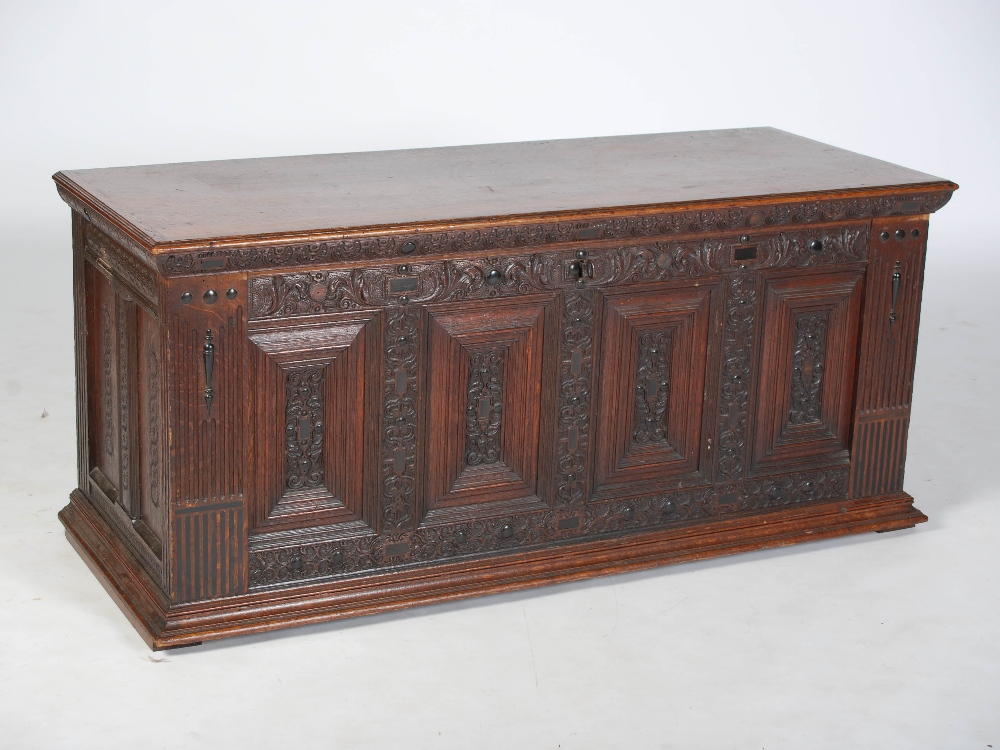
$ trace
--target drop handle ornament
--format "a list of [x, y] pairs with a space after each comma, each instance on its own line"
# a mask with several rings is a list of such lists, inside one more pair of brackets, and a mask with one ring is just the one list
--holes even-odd
[[896, 310], [901, 281], [901, 274], [900, 261], [896, 260], [892, 280], [892, 300], [890, 315], [890, 327], [893, 326], [897, 318]]
[[206, 385], [204, 393], [207, 413], [209, 417], [211, 414], [211, 405], [214, 394], [212, 383], [213, 383], [214, 357], [215, 349], [212, 332], [209, 328], [206, 333], [205, 342], [203, 349], [203, 353], [205, 372], [205, 381]]

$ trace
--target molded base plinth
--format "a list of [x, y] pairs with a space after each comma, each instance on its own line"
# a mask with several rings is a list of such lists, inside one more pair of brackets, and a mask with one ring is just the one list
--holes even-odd
[[264, 590], [222, 599], [184, 604], [171, 604], [153, 579], [136, 562], [82, 493], [74, 490], [70, 504], [60, 512], [68, 539], [153, 650], [196, 644], [203, 641], [349, 617], [605, 575], [864, 532], [904, 529], [927, 520], [906, 493], [793, 507], [593, 541], [575, 543], [484, 558], [472, 558], [372, 574], [361, 577]]

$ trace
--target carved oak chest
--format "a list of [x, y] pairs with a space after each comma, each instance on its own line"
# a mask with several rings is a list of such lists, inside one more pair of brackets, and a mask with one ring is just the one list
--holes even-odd
[[901, 529], [926, 520], [902, 489], [928, 219], [958, 187], [950, 182], [768, 128], [58, 172], [53, 179], [72, 210], [78, 422], [79, 486], [60, 515], [70, 540], [151, 647], [157, 648], [857, 532]]

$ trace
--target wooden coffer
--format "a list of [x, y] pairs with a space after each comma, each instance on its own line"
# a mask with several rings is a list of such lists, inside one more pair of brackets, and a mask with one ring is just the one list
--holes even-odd
[[902, 489], [928, 219], [958, 188], [953, 183], [767, 128], [62, 172], [54, 180], [72, 210], [78, 421], [79, 486], [60, 515], [70, 540], [151, 647], [156, 648], [858, 532], [900, 529], [926, 520]]

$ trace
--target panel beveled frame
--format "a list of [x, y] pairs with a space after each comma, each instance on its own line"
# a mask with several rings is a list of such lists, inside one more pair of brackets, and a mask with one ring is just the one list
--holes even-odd
[[[594, 496], [605, 498], [644, 494], [674, 488], [680, 482], [702, 484], [709, 482], [702, 466], [707, 430], [705, 425], [708, 361], [718, 342], [712, 340], [712, 320], [718, 317], [724, 281], [720, 278], [692, 282], [661, 284], [654, 287], [637, 287], [605, 294], [596, 411], [596, 444], [594, 468]], [[665, 406], [665, 433], [663, 439], [639, 442], [635, 439], [636, 391], [644, 388], [639, 371], [640, 343], [644, 334], [667, 334], [670, 342], [669, 391]]]
[[[860, 268], [835, 272], [764, 274], [761, 353], [756, 417], [753, 426], [751, 476], [804, 468], [844, 465], [849, 463], [850, 418], [855, 377], [864, 270]], [[820, 343], [822, 372], [815, 398], [815, 419], [797, 420], [792, 417], [795, 380], [802, 377], [795, 363], [797, 338], [805, 335], [797, 322], [809, 319], [824, 320], [822, 339]]]
[[[417, 515], [421, 524], [447, 523], [472, 518], [489, 517], [545, 507], [545, 477], [551, 470], [552, 436], [559, 298], [554, 294], [539, 294], [494, 300], [428, 305], [425, 312], [425, 329], [427, 333], [424, 427], [426, 436], [424, 456], [425, 480]], [[477, 353], [502, 352], [503, 365], [499, 388], [502, 407], [499, 430], [499, 454], [496, 461], [474, 465], [466, 464], [468, 409], [478, 409], [478, 401], [470, 396], [470, 366]]]
[[[377, 414], [380, 377], [381, 321], [379, 312], [370, 310], [326, 316], [323, 321], [293, 326], [261, 326], [250, 332], [250, 410], [249, 450], [251, 482], [250, 515], [251, 532], [275, 531], [358, 522], [373, 528], [375, 518], [373, 477], [363, 467], [375, 465], [377, 426], [371, 415]], [[302, 384], [300, 375], [318, 373], [322, 381], [320, 425], [314, 425], [323, 439], [318, 471], [322, 480], [296, 487], [288, 462], [294, 458], [287, 442], [295, 442], [297, 427], [288, 415], [294, 388]]]

